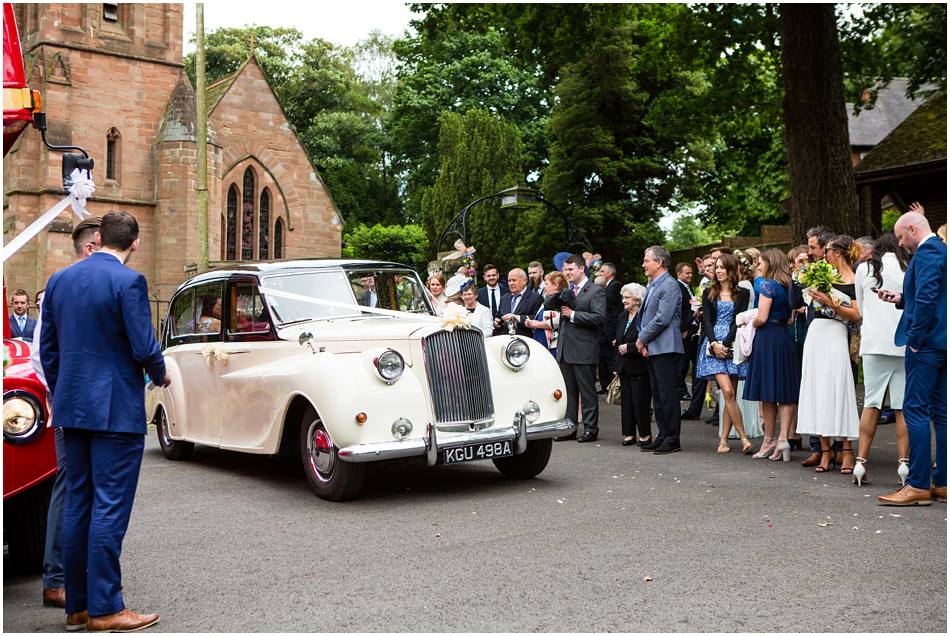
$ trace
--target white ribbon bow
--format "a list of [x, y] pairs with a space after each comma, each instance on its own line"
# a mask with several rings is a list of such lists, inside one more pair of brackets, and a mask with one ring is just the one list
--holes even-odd
[[85, 206], [86, 201], [95, 191], [95, 186], [88, 171], [84, 173], [77, 168], [73, 170], [69, 177], [69, 184], [66, 197], [61, 200], [45, 212], [31, 224], [20, 234], [3, 246], [2, 257], [3, 263], [7, 260], [55, 219], [63, 211], [68, 207], [72, 208], [77, 217], [81, 220], [90, 215]]

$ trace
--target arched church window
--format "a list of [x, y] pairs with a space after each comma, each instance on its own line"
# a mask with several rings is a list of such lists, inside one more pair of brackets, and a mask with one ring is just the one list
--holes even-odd
[[106, 164], [106, 179], [118, 181], [120, 158], [120, 134], [116, 128], [111, 128], [107, 135]]
[[254, 218], [255, 180], [253, 170], [249, 166], [245, 171], [243, 181], [243, 191], [241, 257], [242, 260], [253, 260]]
[[270, 200], [269, 189], [265, 188], [261, 194], [259, 208], [259, 216], [258, 220], [259, 228], [259, 240], [258, 249], [259, 259], [264, 260], [269, 258], [269, 222]]
[[226, 260], [236, 260], [237, 213], [238, 189], [233, 183], [228, 190], [227, 201], [227, 219], [226, 242]]
[[220, 214], [220, 231], [219, 235], [220, 239], [220, 259], [224, 261], [226, 257], [227, 233], [227, 223], [225, 214]]
[[283, 258], [283, 243], [284, 225], [282, 219], [278, 218], [275, 224], [274, 239], [274, 258], [279, 259]]

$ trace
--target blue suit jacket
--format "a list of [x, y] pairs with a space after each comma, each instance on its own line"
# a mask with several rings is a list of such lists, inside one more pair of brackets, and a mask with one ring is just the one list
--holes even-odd
[[11, 314], [9, 318], [9, 324], [12, 338], [20, 338], [31, 343], [32, 341], [37, 321], [29, 316], [26, 317], [26, 323], [24, 329], [21, 331], [15, 315]]
[[640, 341], [647, 346], [650, 356], [684, 352], [683, 341], [680, 332], [680, 315], [683, 297], [680, 283], [667, 272], [654, 279], [649, 287], [643, 304], [639, 310], [637, 317]]
[[946, 351], [947, 319], [947, 247], [938, 237], [934, 236], [920, 245], [911, 260], [904, 278], [902, 297], [903, 311], [895, 336], [895, 343], [899, 346], [906, 345], [916, 350], [930, 348]]
[[145, 277], [121, 264], [113, 255], [99, 252], [54, 274], [49, 281], [44, 299], [41, 334], [41, 361], [53, 399], [54, 423], [58, 427], [125, 433], [146, 433], [143, 368], [158, 383], [165, 377], [165, 363], [152, 328]]

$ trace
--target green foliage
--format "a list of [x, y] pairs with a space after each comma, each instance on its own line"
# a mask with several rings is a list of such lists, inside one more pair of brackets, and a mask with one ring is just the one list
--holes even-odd
[[696, 216], [688, 214], [684, 214], [677, 217], [667, 235], [666, 246], [670, 251], [685, 249], [712, 243], [716, 240], [713, 234], [707, 231]]
[[[482, 109], [474, 109], [461, 114], [448, 112], [443, 115], [440, 128], [438, 146], [439, 171], [434, 183], [422, 196], [422, 223], [433, 250], [450, 248], [451, 243], [439, 247], [435, 244], [441, 233], [455, 216], [466, 206], [477, 199], [517, 184], [522, 172], [522, 142], [517, 128], [502, 118]], [[503, 268], [512, 263], [517, 237], [517, 214], [499, 208], [499, 200], [493, 199], [472, 208], [468, 216], [468, 241], [478, 249], [477, 258], [480, 263], [492, 262]]]
[[881, 233], [885, 232], [892, 231], [901, 214], [900, 210], [895, 207], [890, 207], [882, 212], [881, 225]]
[[425, 271], [428, 261], [428, 245], [424, 230], [416, 225], [384, 225], [378, 224], [371, 226], [360, 224], [346, 232], [344, 238], [343, 257], [390, 261], [410, 266], [417, 271]]

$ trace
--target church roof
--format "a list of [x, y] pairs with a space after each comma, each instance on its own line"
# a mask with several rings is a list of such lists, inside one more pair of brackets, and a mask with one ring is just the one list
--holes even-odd
[[936, 93], [928, 99], [912, 113], [865, 156], [855, 169], [858, 174], [943, 160], [947, 159], [947, 93]]
[[206, 109], [208, 114], [214, 111], [217, 106], [230, 89], [234, 82], [244, 70], [253, 57], [248, 57], [234, 72], [208, 85], [206, 89]]
[[[184, 141], [196, 142], [196, 94], [183, 70], [182, 71], [169, 99], [157, 138], [157, 142]], [[215, 132], [209, 123], [208, 132], [208, 143], [217, 143]]]
[[[869, 110], [862, 110], [855, 114], [851, 103], [846, 104], [847, 109], [850, 145], [860, 147], [874, 147], [880, 142], [920, 105], [924, 102], [924, 98], [919, 96], [912, 100], [905, 97], [909, 81], [905, 78], [894, 78], [888, 85], [880, 89], [873, 108]], [[920, 89], [933, 88], [928, 85]]]

